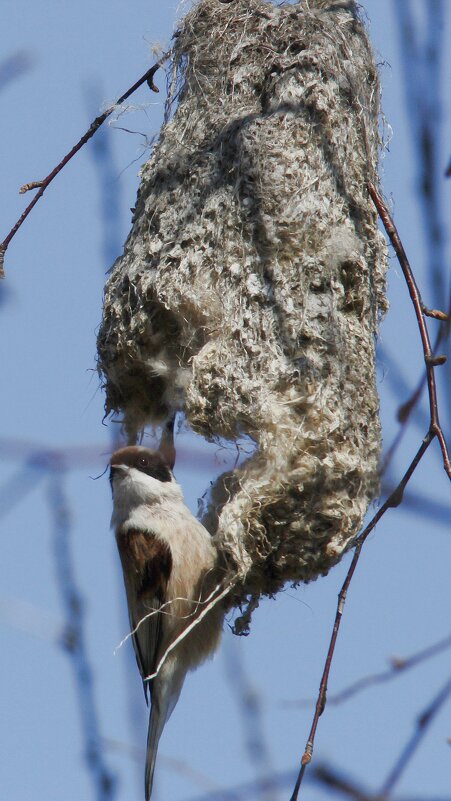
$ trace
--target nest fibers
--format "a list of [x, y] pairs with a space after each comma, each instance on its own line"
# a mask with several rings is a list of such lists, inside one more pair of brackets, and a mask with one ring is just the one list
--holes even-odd
[[258, 449], [245, 465], [217, 482], [205, 520], [231, 568], [243, 579], [233, 601], [279, 590], [286, 581], [307, 581], [327, 572], [356, 536], [369, 503], [377, 495], [380, 429], [375, 381], [375, 339], [378, 317], [385, 308], [384, 283], [386, 252], [365, 182], [375, 179], [378, 151], [379, 84], [371, 49], [353, 2], [314, 0], [276, 6], [261, 0], [200, 0], [182, 21], [175, 37], [170, 104], [177, 100], [175, 115], [166, 121], [151, 159], [144, 167], [132, 227], [123, 255], [114, 265], [106, 287], [103, 320], [98, 339], [99, 368], [106, 384], [106, 411], [122, 412], [131, 441], [146, 423], [160, 423], [172, 410], [183, 409], [192, 428], [206, 438], [251, 436]]

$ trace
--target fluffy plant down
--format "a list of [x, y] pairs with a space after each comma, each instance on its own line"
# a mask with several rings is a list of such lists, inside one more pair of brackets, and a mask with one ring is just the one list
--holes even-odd
[[215, 483], [204, 522], [214, 534], [227, 569], [240, 578], [229, 605], [277, 592], [287, 582], [309, 581], [327, 572], [354, 540], [368, 507], [377, 494], [380, 428], [375, 380], [375, 337], [379, 317], [386, 307], [384, 280], [387, 254], [365, 182], [377, 180], [379, 101], [378, 75], [368, 39], [353, 2], [322, 0], [277, 5], [261, 0], [199, 0], [181, 22], [175, 36], [167, 118], [150, 160], [143, 166], [133, 225], [123, 253], [112, 268], [105, 290], [103, 319], [98, 339], [99, 368], [106, 388], [106, 412], [121, 412], [131, 442], [145, 425], [162, 423], [173, 410], [183, 410], [192, 429], [208, 439], [251, 436], [257, 451], [245, 464]]

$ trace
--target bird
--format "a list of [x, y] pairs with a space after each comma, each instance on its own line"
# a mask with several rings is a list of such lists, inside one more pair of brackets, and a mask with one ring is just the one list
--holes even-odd
[[[113, 453], [110, 462], [110, 480], [113, 498], [112, 526], [114, 530], [122, 566], [133, 645], [147, 703], [151, 703], [148, 732], [145, 777], [145, 799], [150, 800], [158, 745], [164, 727], [178, 700], [186, 674], [212, 655], [219, 645], [224, 613], [219, 603], [206, 610], [217, 585], [217, 569], [218, 555], [210, 534], [185, 505], [182, 490], [173, 474], [175, 451], [173, 440], [174, 419], [165, 426], [158, 450], [135, 445], [124, 447]], [[175, 642], [200, 614], [203, 618], [174, 646]]]

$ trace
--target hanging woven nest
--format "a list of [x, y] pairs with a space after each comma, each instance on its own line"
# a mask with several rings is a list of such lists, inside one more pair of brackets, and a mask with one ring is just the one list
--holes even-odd
[[357, 534], [368, 506], [377, 495], [380, 428], [375, 380], [375, 338], [378, 320], [386, 305], [383, 285], [388, 255], [367, 190], [367, 179], [376, 180], [379, 140], [379, 82], [372, 52], [354, 3], [318, 0], [277, 6], [261, 0], [200, 0], [181, 22], [175, 36], [167, 118], [150, 160], [143, 168], [131, 234], [108, 279], [98, 343], [99, 366], [106, 392], [106, 412], [121, 413], [131, 442], [146, 424], [159, 424], [174, 410], [183, 410], [192, 429], [208, 439], [251, 437], [257, 450], [245, 464], [216, 482], [204, 522], [211, 530], [230, 570], [241, 578], [230, 604], [276, 592], [286, 583], [313, 580], [336, 563]]

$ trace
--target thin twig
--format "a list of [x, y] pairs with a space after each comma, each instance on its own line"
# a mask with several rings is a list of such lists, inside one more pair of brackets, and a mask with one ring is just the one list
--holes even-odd
[[[400, 423], [405, 426], [409, 419], [411, 414], [419, 402], [427, 382], [427, 376], [423, 373], [418, 382], [416, 387], [407, 400], [398, 407], [397, 418]], [[450, 325], [451, 301], [448, 313], [435, 311], [442, 316], [435, 319], [440, 319], [443, 323], [438, 330], [432, 350], [433, 354], [437, 354], [438, 349], [442, 343], [449, 337]], [[432, 310], [423, 307], [423, 313], [427, 316], [435, 316], [427, 313]]]
[[429, 399], [430, 419], [429, 435], [433, 438], [437, 437], [441, 448], [444, 468], [451, 481], [451, 464], [443, 431], [440, 425], [434, 368], [444, 363], [445, 357], [435, 355], [432, 349], [424, 311], [425, 307], [406, 254], [397, 230], [387, 206], [374, 185], [368, 181], [368, 189], [394, 249], [405, 278], [415, 313], [422, 343], [426, 372]]
[[141, 86], [147, 82], [152, 91], [159, 92], [153, 81], [153, 76], [170, 55], [171, 51], [168, 51], [137, 81], [112, 105], [92, 122], [89, 128], [77, 143], [63, 158], [58, 164], [43, 180], [33, 181], [23, 185], [19, 191], [23, 193], [35, 188], [39, 190], [3, 241], [0, 245], [0, 278], [4, 277], [3, 264], [6, 251], [11, 241], [36, 204], [43, 195], [46, 189], [58, 174], [80, 149], [84, 146], [116, 108], [123, 103]]
[[407, 765], [413, 756], [425, 735], [433, 720], [451, 695], [451, 678], [448, 678], [446, 682], [433, 699], [420, 714], [417, 719], [415, 730], [407, 742], [384, 784], [380, 796], [381, 801], [385, 801], [399, 780]]
[[406, 254], [393, 220], [385, 203], [372, 183], [368, 181], [368, 189], [394, 249], [404, 275], [416, 316], [422, 344], [426, 371], [429, 400], [430, 422], [428, 431], [404, 475], [398, 485], [386, 500], [356, 541], [353, 559], [338, 597], [338, 602], [332, 634], [327, 654], [310, 732], [302, 758], [299, 772], [290, 801], [297, 801], [299, 791], [306, 769], [312, 758], [315, 738], [319, 720], [326, 704], [328, 680], [348, 590], [358, 563], [362, 548], [368, 536], [388, 509], [398, 506], [402, 501], [404, 491], [412, 475], [435, 437], [439, 440], [445, 472], [451, 481], [451, 465], [445, 438], [440, 423], [434, 369], [440, 362], [433, 355], [423, 309], [424, 305]]
[[[428, 426], [428, 411], [418, 407], [423, 388], [422, 380], [419, 388], [412, 394], [411, 387], [403, 375], [401, 366], [391, 353], [387, 352], [379, 342], [378, 353], [380, 361], [384, 368], [384, 378], [387, 377], [391, 388], [396, 399], [407, 396], [410, 398], [408, 405], [404, 403], [398, 408], [397, 419], [400, 425], [390, 445], [384, 453], [380, 469], [380, 476], [385, 475], [407, 431], [407, 425], [414, 410], [416, 411], [414, 421], [416, 428], [422, 431]], [[406, 406], [406, 413], [403, 412]]]
[[321, 681], [312, 724], [304, 753], [301, 759], [301, 765], [290, 801], [297, 801], [299, 790], [305, 774], [306, 768], [312, 759], [315, 736], [320, 716], [324, 710], [326, 702], [328, 680], [333, 657], [347, 593], [351, 581], [359, 559], [360, 553], [364, 540], [361, 540], [355, 550], [353, 558], [344, 583], [339, 594], [336, 614], [331, 638]]
[[[446, 291], [442, 278], [446, 243], [443, 200], [440, 185], [442, 166], [440, 139], [441, 106], [440, 102], [443, 70], [445, 6], [443, 0], [435, 0], [425, 3], [425, 24], [416, 24], [412, 4], [405, 2], [394, 2], [394, 14], [398, 28], [409, 123], [408, 129], [412, 136], [416, 157], [414, 161], [419, 189], [419, 198], [422, 209], [421, 218], [424, 230], [428, 260], [428, 274], [433, 276], [432, 284], [441, 303]], [[444, 323], [438, 330], [433, 349], [434, 355], [443, 341], [449, 336], [451, 312], [451, 294], [447, 301], [447, 313], [423, 307], [424, 314], [434, 317]], [[412, 411], [419, 402], [426, 383], [426, 377], [423, 373], [415, 389], [398, 410], [398, 419], [404, 428]]]
[[301, 761], [301, 765], [295, 787], [290, 801], [297, 801], [299, 791], [306, 769], [312, 758], [315, 737], [320, 715], [324, 710], [326, 704], [328, 680], [348, 589], [356, 569], [364, 542], [388, 509], [398, 506], [401, 502], [405, 488], [412, 475], [432, 441], [433, 436], [428, 434], [425, 438], [399, 484], [383, 504], [356, 541], [354, 555], [343, 585], [338, 596], [338, 604], [331, 638], [322, 676], [311, 729]]

